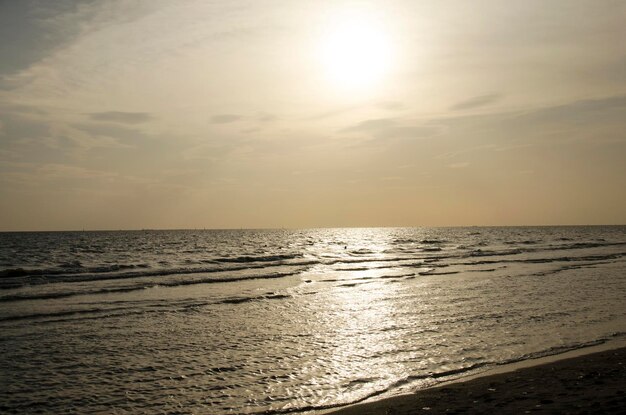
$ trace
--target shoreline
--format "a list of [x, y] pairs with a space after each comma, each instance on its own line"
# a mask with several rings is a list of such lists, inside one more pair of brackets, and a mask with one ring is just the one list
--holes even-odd
[[461, 414], [504, 413], [566, 413], [575, 414], [613, 413], [626, 410], [626, 338], [551, 355], [507, 364], [447, 381], [411, 393], [368, 400], [348, 406], [312, 412], [316, 414], [339, 415], [406, 415], [419, 413], [430, 414], [456, 413]]

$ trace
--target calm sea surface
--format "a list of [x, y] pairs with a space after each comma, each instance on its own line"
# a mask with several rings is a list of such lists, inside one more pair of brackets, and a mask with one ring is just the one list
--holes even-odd
[[380, 395], [405, 392], [496, 365], [565, 351], [626, 336], [626, 226], [606, 227], [313, 229], [309, 230], [171, 231], [0, 233], [0, 413], [285, 413], [332, 407]]

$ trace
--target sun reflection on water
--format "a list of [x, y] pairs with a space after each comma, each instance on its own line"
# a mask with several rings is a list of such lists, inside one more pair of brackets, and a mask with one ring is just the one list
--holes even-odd
[[[351, 270], [348, 277], [339, 272], [324, 275], [325, 281], [334, 281], [334, 287], [325, 294], [324, 308], [317, 317], [319, 327], [324, 331], [326, 347], [322, 358], [327, 372], [318, 374], [319, 382], [340, 385], [335, 396], [327, 396], [328, 401], [354, 402], [386, 389], [394, 382], [409, 375], [405, 365], [396, 359], [396, 353], [402, 346], [396, 330], [389, 329], [397, 326], [396, 316], [398, 312], [395, 301], [388, 301], [401, 295], [404, 287], [387, 278], [391, 271], [378, 269], [373, 261], [372, 267], [358, 270]], [[360, 235], [364, 237], [348, 241], [333, 251], [341, 254], [344, 260], [366, 252], [369, 256], [381, 261], [386, 259], [386, 251], [390, 248], [383, 238], [371, 238], [371, 235]], [[373, 240], [377, 243], [366, 243]]]

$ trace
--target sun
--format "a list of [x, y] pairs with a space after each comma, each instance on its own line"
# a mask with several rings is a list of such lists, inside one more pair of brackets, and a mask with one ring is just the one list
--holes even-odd
[[391, 64], [392, 52], [391, 43], [385, 31], [375, 20], [364, 16], [357, 16], [351, 15], [335, 19], [328, 27], [323, 36], [320, 46], [320, 59], [325, 78], [335, 86], [348, 89], [361, 89], [373, 87], [381, 81], [389, 71]]

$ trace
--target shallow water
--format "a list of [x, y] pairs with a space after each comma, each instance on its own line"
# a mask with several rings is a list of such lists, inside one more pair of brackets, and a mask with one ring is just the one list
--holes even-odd
[[325, 229], [257, 231], [181, 231], [0, 233], [0, 368], [0, 412], [212, 413], [270, 413], [297, 412], [355, 402], [372, 396], [409, 390], [493, 365], [555, 353], [625, 336], [626, 328], [626, 227]]

